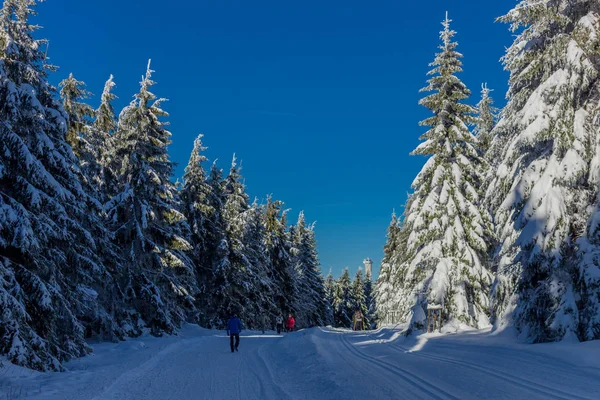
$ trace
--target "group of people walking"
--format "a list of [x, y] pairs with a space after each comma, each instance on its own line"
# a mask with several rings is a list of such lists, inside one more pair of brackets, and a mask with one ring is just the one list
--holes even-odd
[[[288, 318], [285, 321], [285, 330], [286, 332], [290, 332], [294, 330], [295, 326], [295, 320], [292, 315], [293, 314], [288, 314]], [[280, 312], [280, 314], [276, 317], [276, 329], [278, 334], [281, 334], [281, 332], [284, 328], [284, 322], [283, 317]]]
[[[242, 323], [238, 316], [232, 312], [227, 324], [227, 334], [230, 339], [230, 344], [231, 352], [238, 351], [240, 340], [240, 333], [242, 330]], [[288, 317], [284, 320], [282, 313], [279, 313], [275, 320], [275, 326], [277, 334], [281, 334], [282, 330], [286, 332], [292, 332], [295, 328], [295, 320], [292, 314], [288, 314]], [[352, 330], [365, 330], [364, 317], [361, 311], [357, 310], [353, 316], [353, 321]], [[263, 333], [265, 333], [265, 329], [270, 325], [266, 315], [263, 319], [260, 327]], [[252, 329], [252, 324], [249, 325]]]
[[[239, 351], [240, 333], [242, 330], [242, 324], [240, 319], [233, 311], [230, 315], [227, 325], [227, 334], [230, 339], [230, 344], [231, 352]], [[286, 332], [292, 332], [295, 328], [295, 320], [291, 312], [285, 320], [280, 312], [275, 320], [275, 323], [277, 334], [281, 334], [284, 327]], [[263, 334], [265, 332], [265, 328], [269, 323], [263, 320], [262, 329]]]

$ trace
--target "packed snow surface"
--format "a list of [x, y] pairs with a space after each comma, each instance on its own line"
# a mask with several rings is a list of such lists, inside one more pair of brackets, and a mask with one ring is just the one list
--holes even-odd
[[346, 399], [555, 399], [600, 399], [600, 341], [577, 343], [568, 342], [534, 345], [516, 344], [509, 335], [495, 336], [487, 330], [453, 334], [428, 334], [406, 338], [399, 329], [384, 329], [367, 332], [356, 332], [327, 328], [315, 328], [279, 336], [274, 333], [242, 332], [239, 352], [231, 353], [225, 332], [186, 326], [177, 337], [156, 338], [148, 336], [115, 344], [105, 343], [94, 345], [94, 354], [65, 364], [69, 371], [61, 373], [40, 373], [6, 364], [0, 370], [0, 399], [75, 399], [80, 400], [121, 399], [139, 400], [170, 399]]

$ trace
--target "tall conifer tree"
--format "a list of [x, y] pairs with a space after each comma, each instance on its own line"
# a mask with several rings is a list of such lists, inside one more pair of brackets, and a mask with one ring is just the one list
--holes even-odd
[[[140, 90], [133, 100], [121, 113], [115, 139], [116, 153], [116, 174], [119, 178], [119, 191], [106, 205], [110, 224], [118, 246], [122, 249], [127, 266], [121, 278], [122, 290], [154, 334], [171, 333], [186, 320], [194, 320], [197, 316], [194, 304], [197, 288], [193, 265], [188, 255], [191, 245], [188, 239], [189, 229], [180, 208], [179, 194], [171, 180], [173, 165], [167, 154], [171, 133], [166, 129], [167, 123], [162, 121], [168, 114], [160, 108], [163, 99], [158, 99], [149, 89], [155, 84], [151, 79], [152, 72], [149, 62], [147, 70], [142, 80]], [[134, 335], [139, 327], [131, 323]]]
[[293, 246], [295, 255], [293, 260], [298, 278], [298, 320], [299, 326], [308, 326], [323, 325], [327, 307], [325, 301], [325, 297], [323, 277], [319, 268], [319, 263], [314, 235], [314, 225], [307, 226], [303, 211], [299, 215], [297, 223], [294, 228]]
[[388, 320], [388, 315], [394, 308], [392, 300], [394, 296], [393, 271], [394, 259], [399, 250], [401, 244], [399, 240], [400, 234], [400, 228], [398, 219], [396, 213], [393, 211], [391, 221], [388, 228], [386, 244], [384, 246], [384, 255], [381, 264], [378, 278], [376, 282], [374, 295], [377, 306], [378, 313], [381, 318]]
[[350, 328], [352, 324], [353, 312], [353, 301], [351, 287], [351, 281], [348, 268], [345, 268], [341, 276], [336, 282], [334, 293], [334, 318], [335, 326]]
[[598, 120], [600, 33], [600, 4], [591, 0], [556, 0], [544, 1], [524, 0], [499, 20], [511, 24], [511, 30], [520, 32], [503, 59], [506, 68], [510, 73], [509, 101], [495, 130], [490, 152], [500, 161], [487, 194], [487, 202], [495, 213], [496, 229], [500, 243], [496, 265], [498, 272], [493, 288], [493, 320], [497, 329], [513, 325], [521, 333], [522, 339], [535, 342], [559, 340], [568, 336], [586, 340], [600, 337], [599, 268], [596, 255], [598, 247], [598, 217], [591, 211], [597, 207], [600, 161]]
[[218, 243], [215, 236], [216, 220], [219, 211], [212, 200], [215, 195], [213, 186], [208, 181], [203, 165], [207, 160], [203, 153], [207, 148], [202, 145], [202, 134], [194, 140], [194, 147], [184, 174], [181, 194], [184, 212], [191, 230], [193, 247], [192, 258], [196, 266], [196, 274], [199, 281], [199, 286], [206, 292], [210, 283], [210, 276], [212, 272], [212, 260], [215, 256]]
[[327, 306], [326, 314], [325, 319], [325, 325], [329, 326], [330, 325], [334, 325], [334, 303], [335, 289], [336, 283], [333, 277], [331, 269], [325, 280], [324, 286], [325, 298]]
[[492, 90], [487, 87], [487, 84], [482, 84], [481, 94], [481, 98], [477, 106], [477, 117], [476, 117], [474, 133], [478, 141], [479, 147], [484, 154], [487, 151], [491, 143], [492, 137], [492, 131], [495, 125], [498, 111], [493, 105], [494, 103], [490, 94]]
[[474, 108], [461, 102], [469, 97], [470, 92], [455, 74], [462, 71], [461, 54], [456, 51], [457, 43], [452, 41], [455, 32], [450, 28], [450, 21], [447, 17], [442, 24], [440, 51], [432, 64], [431, 77], [423, 91], [432, 93], [419, 102], [434, 114], [420, 123], [430, 129], [420, 138], [424, 141], [411, 154], [430, 156], [413, 183], [414, 192], [410, 197], [405, 213], [404, 228], [408, 234], [405, 258], [394, 273], [402, 276], [401, 283], [393, 286], [397, 294], [397, 306], [412, 328], [422, 328], [425, 321], [425, 310], [430, 304], [443, 305], [443, 323], [452, 323], [457, 327], [463, 324], [474, 327], [482, 327], [488, 324], [488, 292], [492, 277], [488, 269], [487, 252], [490, 233], [489, 218], [480, 208], [481, 167], [483, 163], [475, 144], [476, 140], [466, 126], [473, 121]]
[[93, 233], [102, 230], [95, 202], [81, 184], [82, 178], [78, 162], [66, 140], [68, 128], [68, 116], [60, 103], [55, 100], [56, 90], [47, 82], [47, 72], [55, 69], [48, 64], [40, 45], [45, 42], [33, 39], [33, 32], [38, 28], [29, 22], [36, 0], [5, 0], [0, 11], [0, 310], [0, 349], [14, 363], [41, 370], [60, 369], [62, 361], [85, 354], [89, 349], [83, 338], [95, 327], [104, 323], [109, 326], [111, 317], [100, 302], [104, 295], [98, 293], [104, 282], [112, 280], [97, 253], [98, 247]]
[[367, 313], [365, 314], [366, 320], [364, 325], [365, 329], [371, 329], [377, 321], [377, 308], [376, 301], [374, 295], [374, 289], [371, 274], [365, 274], [364, 288], [365, 302]]
[[[226, 301], [228, 309], [238, 312], [242, 317], [246, 316], [243, 305], [245, 296], [249, 293], [250, 288], [246, 285], [248, 281], [248, 276], [245, 272], [244, 245], [242, 238], [245, 228], [244, 214], [250, 207], [238, 164], [234, 154], [229, 172], [222, 185], [225, 198], [223, 209], [223, 216], [228, 246], [228, 265], [226, 271], [227, 286], [225, 291], [226, 297]], [[226, 313], [222, 317], [227, 318]]]
[[63, 105], [69, 120], [67, 136], [67, 140], [72, 146], [80, 161], [81, 168], [87, 184], [92, 191], [92, 195], [100, 201], [107, 200], [103, 192], [105, 187], [104, 179], [103, 154], [108, 144], [105, 134], [94, 127], [92, 121], [95, 115], [94, 109], [84, 101], [92, 95], [85, 88], [85, 83], [74, 78], [72, 73], [68, 78], [60, 82], [60, 95], [63, 101]]
[[94, 114], [93, 108], [83, 101], [90, 97], [91, 93], [85, 89], [85, 83], [74, 78], [72, 72], [68, 78], [59, 83], [60, 91], [60, 96], [63, 101], [63, 106], [68, 116], [67, 140], [76, 153], [80, 154], [81, 148], [86, 145], [81, 142], [82, 136], [87, 134]]
[[298, 298], [298, 291], [296, 271], [293, 264], [290, 252], [291, 248], [291, 242], [288, 238], [286, 230], [285, 214], [282, 210], [283, 204], [281, 201], [273, 200], [269, 197], [267, 203], [265, 215], [266, 238], [267, 248], [273, 272], [274, 280], [276, 283], [275, 301], [281, 311], [285, 313], [291, 313], [295, 314], [297, 311], [296, 306]]
[[355, 312], [360, 311], [363, 316], [363, 329], [367, 329], [370, 324], [367, 300], [365, 290], [365, 279], [361, 268], [359, 268], [354, 278], [351, 289], [352, 306], [351, 311], [353, 316]]
[[246, 211], [244, 216], [245, 226], [243, 237], [245, 259], [247, 260], [247, 281], [250, 286], [247, 298], [249, 302], [248, 313], [249, 317], [258, 324], [256, 328], [269, 328], [269, 321], [274, 321], [278, 312], [278, 308], [275, 299], [276, 288], [265, 239], [266, 235], [266, 230], [264, 222], [265, 209], [265, 205], [258, 205], [255, 200], [250, 209]]
[[105, 203], [111, 196], [116, 195], [117, 177], [112, 175], [110, 167], [115, 148], [113, 136], [117, 128], [117, 122], [113, 105], [113, 101], [118, 97], [111, 92], [116, 85], [111, 74], [104, 86], [99, 107], [94, 111], [95, 119], [91, 128], [91, 135], [88, 139], [96, 164], [99, 165], [100, 199]]

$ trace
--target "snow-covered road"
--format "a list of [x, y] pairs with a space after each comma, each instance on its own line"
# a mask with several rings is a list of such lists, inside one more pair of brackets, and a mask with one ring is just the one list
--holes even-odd
[[42, 374], [12, 366], [0, 368], [0, 399], [75, 399], [79, 400], [108, 399], [151, 400], [160, 399], [379, 399], [600, 399], [600, 343], [523, 345], [483, 332], [438, 336], [423, 335], [417, 338], [404, 338], [397, 330], [386, 329], [365, 333], [319, 328], [284, 335], [249, 333], [243, 334], [239, 353], [230, 354], [227, 337], [223, 333], [187, 326], [178, 337], [158, 338], [146, 337], [116, 344], [94, 344], [95, 355], [68, 363], [69, 372]]

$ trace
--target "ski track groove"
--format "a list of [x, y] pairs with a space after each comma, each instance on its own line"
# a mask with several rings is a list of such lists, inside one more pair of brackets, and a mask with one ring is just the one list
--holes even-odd
[[390, 372], [421, 391], [426, 393], [432, 397], [432, 398], [441, 400], [448, 399], [459, 400], [458, 398], [439, 388], [435, 388], [435, 391], [441, 393], [438, 395], [427, 388], [427, 383], [421, 378], [391, 363], [381, 360], [379, 360], [374, 357], [367, 355], [352, 345], [346, 337], [347, 334], [343, 333], [339, 335], [343, 344], [349, 352], [351, 354], [383, 369]]
[[529, 380], [524, 378], [517, 377], [507, 373], [506, 376], [471, 362], [463, 361], [437, 356], [426, 354], [421, 354], [416, 352], [412, 352], [408, 349], [400, 345], [394, 344], [390, 344], [390, 347], [403, 352], [411, 354], [418, 357], [439, 361], [461, 366], [475, 370], [525, 389], [533, 392], [539, 395], [548, 396], [555, 399], [562, 400], [596, 400], [594, 399], [564, 392], [558, 389], [552, 388]]
[[[248, 359], [244, 356], [240, 365], [240, 374], [242, 369], [241, 366], [242, 364], [245, 365], [246, 371], [250, 371], [253, 376], [258, 384], [258, 393], [253, 385], [252, 390], [257, 399], [264, 399], [268, 398], [265, 391], [265, 386], [260, 376], [256, 372], [248, 363]], [[241, 399], [243, 398], [241, 392], [239, 394]]]
[[[527, 362], [531, 362], [533, 359], [542, 361], [551, 360], [556, 362], [557, 364], [568, 365], [578, 369], [583, 369], [585, 368], [556, 357], [546, 354], [541, 354], [521, 349], [515, 349], [494, 345], [484, 346], [465, 342], [459, 343], [459, 350], [466, 351], [470, 348], [478, 352], [482, 349], [489, 350], [498, 350], [505, 354], [510, 353], [513, 357], [518, 358], [522, 361]], [[448, 348], [455, 350], [457, 349], [457, 344], [440, 341], [435, 342], [436, 347]], [[544, 367], [558, 373], [563, 373], [565, 369], [557, 368], [553, 363]], [[598, 379], [598, 376], [593, 376], [594, 379]]]
[[[238, 363], [237, 379], [238, 399], [240, 399], [240, 400], [244, 398], [242, 395], [242, 386], [241, 382], [242, 372], [242, 366], [243, 356], [242, 354], [242, 358]], [[235, 354], [235, 353], [236, 352], [232, 353]]]
[[129, 382], [137, 382], [140, 378], [141, 375], [145, 373], [154, 366], [161, 360], [178, 348], [183, 346], [183, 342], [175, 342], [168, 345], [156, 354], [149, 357], [146, 361], [134, 368], [121, 375], [106, 387], [102, 388], [101, 392], [95, 395], [91, 400], [100, 400], [105, 399], [106, 394], [119, 385]]
[[264, 369], [268, 372], [271, 384], [275, 386], [276, 390], [274, 391], [279, 392], [277, 398], [285, 399], [289, 399], [293, 397], [277, 382], [269, 365], [266, 361], [262, 353], [262, 349], [266, 346], [264, 345], [257, 349], [257, 359], [261, 362], [264, 367]]
[[[243, 358], [244, 365], [245, 365], [247, 370], [251, 372], [254, 376], [259, 385], [259, 389], [258, 394], [255, 388], [253, 388], [253, 390], [258, 399], [264, 399], [268, 398], [265, 389], [263, 381], [259, 375], [254, 369], [250, 367], [246, 358]], [[257, 351], [258, 353], [258, 348]]]
[[[215, 374], [215, 370], [211, 359], [210, 364], [210, 366], [209, 367], [211, 372], [210, 375], [211, 378], [209, 384], [209, 397], [207, 398], [214, 398], [214, 385], [215, 377], [214, 379]], [[202, 355], [204, 353], [199, 353], [199, 355]]]

